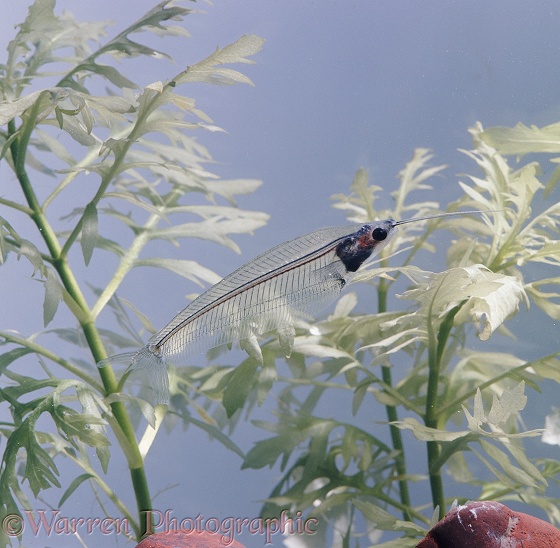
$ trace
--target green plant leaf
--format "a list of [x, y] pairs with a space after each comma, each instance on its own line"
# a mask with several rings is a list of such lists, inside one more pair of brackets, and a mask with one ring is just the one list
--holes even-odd
[[248, 57], [258, 53], [262, 47], [264, 39], [254, 35], [247, 35], [242, 37], [235, 42], [221, 49], [217, 49], [214, 53], [204, 60], [189, 67], [185, 71], [173, 79], [178, 84], [189, 82], [202, 82], [214, 84], [227, 85], [238, 83], [252, 84], [251, 80], [246, 76], [239, 72], [231, 69], [221, 68], [219, 67], [225, 64], [248, 63], [253, 63]]
[[103, 46], [76, 65], [72, 70], [61, 79], [59, 86], [66, 86], [87, 93], [87, 89], [83, 86], [83, 81], [79, 76], [85, 72], [99, 75], [107, 79], [119, 88], [133, 88], [137, 86], [113, 68], [107, 65], [101, 65], [96, 62], [96, 58], [107, 54], [117, 59], [124, 57], [134, 57], [140, 55], [163, 55], [153, 49], [128, 39], [130, 34], [145, 30], [150, 30], [159, 35], [164, 29], [167, 33], [184, 34], [179, 27], [163, 27], [161, 23], [172, 20], [179, 20], [193, 10], [177, 6], [167, 7], [172, 1], [166, 0], [161, 2], [139, 19]]
[[33, 350], [29, 348], [15, 348], [1, 355], [0, 356], [0, 376], [4, 371], [13, 361], [14, 361], [25, 355], [33, 352]]
[[26, 453], [26, 460], [23, 475], [23, 479], [28, 481], [31, 489], [36, 497], [42, 489], [46, 489], [52, 486], [60, 487], [57, 477], [59, 474], [58, 470], [53, 460], [37, 441], [35, 432], [29, 419], [26, 419], [18, 428], [14, 430], [8, 439], [3, 458], [3, 462], [6, 463], [6, 468], [2, 471], [2, 476], [14, 474], [13, 479], [15, 481], [15, 470], [9, 470], [8, 461], [14, 465], [19, 448], [24, 448]]
[[534, 125], [529, 127], [520, 122], [512, 128], [496, 126], [488, 129], [481, 133], [481, 137], [486, 143], [494, 148], [501, 154], [522, 156], [529, 153], [540, 153], [544, 152], [553, 153], [560, 153], [560, 123], [556, 123], [540, 128]]
[[91, 478], [94, 478], [93, 474], [86, 473], [78, 476], [74, 479], [64, 493], [58, 504], [59, 509], [81, 484]]
[[191, 223], [180, 224], [165, 228], [154, 229], [150, 233], [151, 239], [161, 239], [173, 242], [181, 238], [197, 238], [214, 242], [231, 249], [239, 253], [239, 247], [228, 235], [234, 233], [249, 233], [265, 225], [268, 219], [268, 215], [258, 214], [255, 211], [252, 215], [233, 220], [222, 220], [214, 219]]
[[422, 441], [428, 441], [451, 442], [470, 435], [470, 431], [447, 431], [428, 427], [420, 423], [416, 419], [408, 417], [400, 421], [390, 423], [401, 429], [411, 430], [416, 438]]
[[513, 465], [506, 453], [505, 453], [490, 443], [483, 439], [480, 439], [481, 446], [484, 450], [494, 461], [498, 463], [505, 474], [509, 478], [515, 483], [531, 487], [537, 487], [537, 483], [531, 476], [521, 469]]
[[497, 426], [505, 422], [513, 415], [515, 415], [525, 408], [527, 402], [527, 398], [524, 393], [525, 389], [525, 384], [522, 380], [517, 386], [510, 390], [505, 390], [500, 397], [494, 394], [491, 408], [487, 418], [488, 423]]
[[18, 253], [18, 260], [21, 256], [25, 256], [29, 260], [33, 267], [33, 271], [32, 275], [35, 275], [36, 272], [42, 272], [43, 268], [43, 260], [40, 252], [36, 246], [31, 242], [27, 240], [23, 239], [19, 242]]
[[251, 468], [258, 469], [267, 466], [271, 467], [275, 464], [279, 457], [292, 449], [300, 440], [293, 436], [276, 436], [265, 440], [258, 441], [254, 446], [247, 454], [243, 463], [242, 468]]
[[67, 406], [55, 405], [51, 414], [56, 423], [59, 430], [65, 434], [67, 439], [70, 443], [75, 444], [77, 439], [92, 447], [105, 447], [109, 445], [109, 442], [103, 431], [91, 427], [105, 425], [105, 420], [100, 417], [98, 413], [91, 415], [87, 415], [76, 411]]
[[426, 317], [443, 318], [448, 311], [462, 303], [464, 303], [455, 316], [455, 325], [473, 321], [479, 325], [479, 339], [486, 340], [506, 320], [518, 312], [519, 305], [526, 297], [522, 284], [514, 277], [492, 272], [482, 265], [472, 265], [474, 266], [454, 268], [439, 274], [421, 273], [414, 274], [418, 282], [418, 287], [403, 293], [402, 298], [416, 300], [420, 305], [418, 312], [413, 315], [404, 316], [396, 321], [401, 324], [416, 321], [415, 315], [419, 314]]
[[352, 502], [354, 506], [356, 506], [368, 521], [375, 525], [376, 528], [384, 530], [393, 530], [396, 524], [397, 520], [395, 517], [382, 508], [373, 504], [370, 502], [358, 499], [353, 499]]
[[201, 265], [196, 261], [175, 259], [157, 258], [147, 258], [145, 259], [139, 259], [135, 261], [134, 266], [146, 266], [166, 269], [196, 283], [202, 287], [204, 282], [214, 284], [221, 280], [221, 277], [211, 270]]
[[204, 421], [201, 421], [191, 416], [189, 416], [186, 422], [191, 423], [209, 434], [214, 439], [218, 441], [227, 448], [239, 456], [244, 460], [245, 455], [241, 449], [234, 443], [230, 436], [226, 435], [217, 427]]
[[43, 92], [41, 89], [41, 91], [37, 91], [14, 101], [0, 101], [0, 125], [5, 125], [17, 116], [21, 116], [23, 112], [33, 105], [38, 99]]
[[[93, 430], [98, 436], [107, 439], [107, 434], [105, 428], [105, 421], [102, 415], [101, 411], [107, 415], [111, 412], [105, 404], [102, 399], [97, 393], [90, 389], [85, 387], [77, 387], [77, 393], [78, 399], [82, 407], [82, 412], [84, 416], [88, 416], [95, 417], [95, 421], [88, 424], [86, 428]], [[95, 446], [97, 456], [104, 472], [107, 473], [111, 453], [108, 447], [110, 443], [97, 443]]]
[[45, 289], [45, 294], [43, 306], [43, 321], [45, 327], [51, 322], [58, 308], [59, 304], [63, 297], [63, 289], [56, 275], [52, 269], [48, 268], [46, 270], [46, 278], [44, 283]]
[[81, 245], [85, 264], [88, 265], [90, 261], [97, 242], [98, 230], [98, 218], [97, 209], [95, 203], [91, 202], [86, 206], [83, 215], [82, 222]]
[[232, 371], [227, 381], [226, 387], [224, 391], [222, 402], [226, 410], [228, 417], [231, 417], [237, 410], [242, 408], [249, 394], [257, 383], [258, 377], [258, 363], [252, 359], [248, 359]]

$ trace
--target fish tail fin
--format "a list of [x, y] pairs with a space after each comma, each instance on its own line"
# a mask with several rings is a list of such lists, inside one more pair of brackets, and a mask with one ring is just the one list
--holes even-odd
[[152, 351], [148, 344], [135, 352], [128, 352], [115, 355], [103, 360], [99, 361], [97, 365], [101, 368], [109, 365], [118, 364], [129, 364], [126, 374], [137, 372], [141, 378], [142, 386], [143, 390], [149, 390], [154, 398], [148, 398], [158, 404], [169, 405], [169, 379], [167, 371], [167, 365], [163, 357]]

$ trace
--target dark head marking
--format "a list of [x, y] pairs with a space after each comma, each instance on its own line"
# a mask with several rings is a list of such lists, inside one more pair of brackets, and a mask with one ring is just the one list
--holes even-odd
[[356, 272], [360, 267], [371, 255], [377, 243], [386, 238], [387, 234], [385, 230], [379, 228], [374, 230], [379, 230], [384, 234], [378, 233], [378, 239], [370, 233], [371, 227], [365, 224], [361, 229], [345, 238], [339, 243], [336, 249], [336, 253], [346, 268], [347, 272]]

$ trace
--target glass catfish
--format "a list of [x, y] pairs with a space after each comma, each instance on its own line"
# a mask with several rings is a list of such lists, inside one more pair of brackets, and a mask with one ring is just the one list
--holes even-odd
[[120, 354], [99, 362], [100, 368], [115, 361], [130, 363], [129, 371], [139, 371], [145, 376], [149, 388], [153, 390], [157, 403], [169, 404], [169, 387], [167, 364], [184, 365], [188, 358], [223, 344], [240, 341], [242, 348], [258, 360], [262, 361], [262, 354], [257, 339], [258, 335], [277, 330], [281, 347], [288, 357], [291, 352], [295, 337], [294, 320], [314, 314], [334, 302], [362, 265], [386, 246], [396, 232], [398, 225], [453, 215], [482, 213], [477, 211], [438, 214], [433, 216], [396, 221], [391, 219], [340, 227], [325, 228], [278, 245], [260, 255], [234, 271], [199, 296], [180, 312], [143, 347], [135, 352]]

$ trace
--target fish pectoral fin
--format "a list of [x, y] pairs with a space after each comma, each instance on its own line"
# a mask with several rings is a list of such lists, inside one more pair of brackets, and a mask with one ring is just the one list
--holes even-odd
[[294, 345], [295, 333], [295, 329], [292, 323], [291, 324], [278, 328], [278, 338], [281, 350], [282, 350], [287, 358], [289, 358], [293, 350]]
[[263, 358], [261, 349], [256, 336], [253, 332], [252, 334], [240, 341], [240, 346], [249, 356], [253, 358], [261, 364], [263, 363]]

